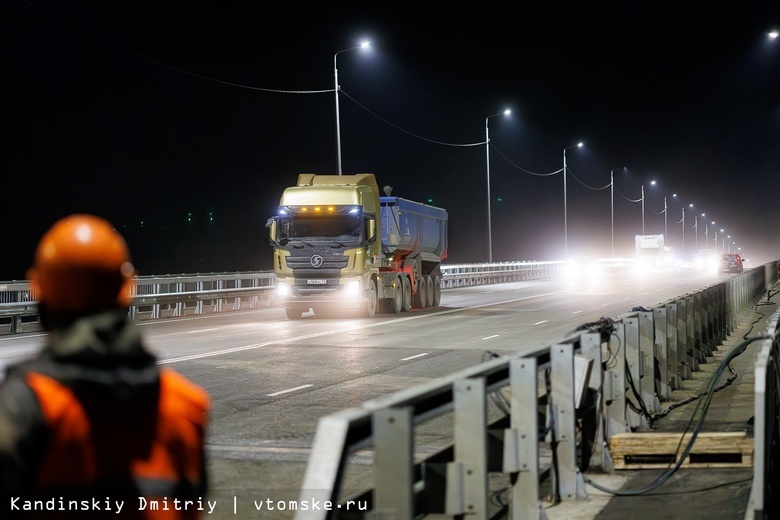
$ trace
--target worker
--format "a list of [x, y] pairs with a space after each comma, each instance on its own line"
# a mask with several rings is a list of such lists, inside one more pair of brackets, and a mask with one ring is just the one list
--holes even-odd
[[133, 269], [125, 242], [107, 221], [90, 215], [73, 215], [59, 221], [40, 239], [28, 277], [33, 297], [38, 300], [40, 320], [48, 334], [44, 348], [36, 356], [9, 368], [0, 386], [0, 517], [90, 518], [95, 517], [154, 519], [196, 519], [204, 504], [207, 485], [203, 445], [210, 399], [204, 390], [172, 370], [159, 367], [154, 356], [144, 346], [139, 330], [128, 321]]

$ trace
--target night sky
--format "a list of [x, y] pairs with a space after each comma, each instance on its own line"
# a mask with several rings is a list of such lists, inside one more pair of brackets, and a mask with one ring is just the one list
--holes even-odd
[[299, 172], [337, 174], [333, 54], [370, 39], [370, 51], [354, 50], [338, 54], [343, 173], [372, 172], [398, 196], [447, 208], [450, 219], [449, 264], [488, 260], [485, 119], [510, 107], [513, 115], [490, 117], [490, 172], [494, 261], [549, 260], [564, 257], [563, 149], [567, 147], [568, 256], [611, 256], [610, 170], [614, 170], [615, 255], [633, 255], [633, 238], [642, 225], [641, 192], [644, 185], [646, 233], [664, 233], [664, 197], [667, 201], [668, 244], [681, 251], [684, 205], [686, 254], [695, 251], [694, 216], [699, 215], [698, 248], [704, 248], [705, 222], [713, 250], [715, 230], [756, 262], [780, 258], [777, 200], [780, 189], [780, 42], [766, 35], [780, 24], [777, 2], [693, 3], [707, 8], [681, 8], [682, 2], [624, 2], [617, 6], [590, 2], [518, 2], [515, 7], [480, 4], [466, 9], [451, 2], [315, 3], [236, 1], [105, 1], [3, 0], [0, 4], [0, 30], [3, 57], [1, 185], [4, 212], [0, 280], [23, 279], [40, 235], [57, 219], [78, 211], [105, 216], [126, 237], [141, 275], [271, 269], [271, 252], [264, 223], [274, 213], [283, 187], [295, 184]]

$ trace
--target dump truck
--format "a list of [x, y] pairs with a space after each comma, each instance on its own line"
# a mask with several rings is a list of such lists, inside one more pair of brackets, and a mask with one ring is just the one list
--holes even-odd
[[373, 317], [377, 311], [400, 313], [412, 309], [438, 306], [441, 298], [441, 263], [447, 256], [447, 213], [444, 209], [390, 195], [389, 187], [385, 189], [386, 196], [380, 196], [374, 173], [351, 175], [299, 174], [297, 185], [284, 189], [277, 212], [268, 222], [274, 269], [277, 280], [277, 300], [290, 319], [299, 319], [310, 310], [321, 317], [353, 310], [366, 317]]

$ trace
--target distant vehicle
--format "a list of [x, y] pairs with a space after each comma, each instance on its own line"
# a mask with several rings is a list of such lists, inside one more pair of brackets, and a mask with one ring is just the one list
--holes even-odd
[[743, 264], [742, 259], [740, 255], [735, 253], [729, 254], [722, 254], [720, 262], [720, 269], [721, 273], [739, 273], [743, 272]]
[[714, 272], [720, 267], [720, 258], [714, 250], [710, 249], [700, 249], [694, 261], [694, 266], [698, 269], [703, 269]]
[[671, 249], [664, 244], [664, 235], [635, 235], [635, 249], [637, 261], [641, 268], [657, 269], [665, 267], [671, 260]]

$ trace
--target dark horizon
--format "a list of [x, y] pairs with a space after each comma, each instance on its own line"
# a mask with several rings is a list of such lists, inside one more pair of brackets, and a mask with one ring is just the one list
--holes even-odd
[[668, 242], [679, 251], [682, 245], [682, 207], [686, 205], [685, 249], [690, 257], [695, 250], [694, 216], [699, 216], [699, 249], [706, 226], [732, 238], [747, 256], [764, 262], [780, 257], [780, 243], [760, 195], [780, 189], [780, 145], [780, 43], [766, 37], [780, 22], [777, 9], [766, 4], [731, 10], [668, 5], [596, 7], [579, 3], [498, 8], [490, 12], [461, 11], [449, 4], [388, 8], [317, 5], [304, 8], [264, 8], [244, 2], [68, 2], [11, 0], [0, 7], [8, 76], [3, 105], [7, 115], [2, 166], [11, 222], [6, 227], [0, 274], [2, 280], [23, 279], [39, 237], [57, 218], [84, 211], [108, 218], [127, 239], [140, 274], [261, 270], [272, 268], [265, 224], [281, 194], [302, 172], [337, 173], [333, 54], [371, 39], [371, 52], [349, 51], [338, 55], [343, 173], [375, 172], [380, 186], [393, 185], [395, 195], [447, 208], [450, 220], [449, 264], [487, 261], [485, 119], [509, 106], [514, 114], [489, 119], [493, 261], [552, 260], [564, 257], [564, 208], [561, 169], [567, 147], [568, 255], [611, 256], [610, 170], [615, 170], [615, 254], [630, 257], [643, 218], [638, 200], [644, 185], [646, 233], [664, 233], [663, 197], [667, 199]]

